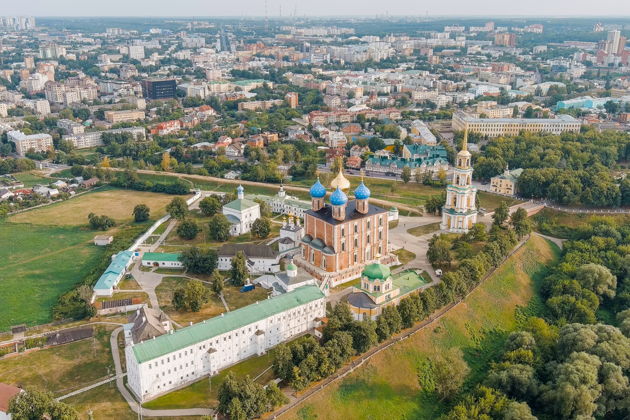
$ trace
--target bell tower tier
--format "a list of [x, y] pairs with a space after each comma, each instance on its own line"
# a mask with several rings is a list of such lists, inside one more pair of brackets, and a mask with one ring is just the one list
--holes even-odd
[[467, 148], [468, 132], [466, 131], [464, 135], [464, 139], [461, 151], [457, 154], [455, 167], [453, 173], [452, 183], [447, 186], [446, 202], [442, 210], [442, 220], [440, 228], [453, 233], [466, 233], [477, 221], [476, 194], [477, 190], [472, 184], [472, 177], [473, 169], [471, 165], [471, 155]]

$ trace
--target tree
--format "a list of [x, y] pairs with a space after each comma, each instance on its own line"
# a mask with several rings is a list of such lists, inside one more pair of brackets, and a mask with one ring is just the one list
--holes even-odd
[[383, 309], [381, 314], [377, 320], [376, 332], [380, 341], [383, 341], [388, 338], [392, 335], [399, 332], [402, 327], [402, 319], [400, 314], [395, 306], [388, 306]]
[[136, 223], [143, 222], [148, 220], [150, 216], [150, 210], [148, 206], [144, 204], [139, 204], [134, 207], [133, 212], [134, 219]]
[[40, 391], [33, 388], [27, 388], [25, 391], [18, 394], [9, 403], [8, 413], [11, 414], [13, 419], [18, 420], [37, 420], [41, 419], [62, 420], [78, 420], [79, 416], [75, 409], [69, 405], [56, 400], [51, 393]]
[[461, 350], [454, 348], [436, 356], [432, 363], [432, 372], [435, 383], [435, 390], [441, 400], [449, 399], [455, 396], [457, 392], [463, 383], [470, 370], [467, 364], [464, 360]]
[[427, 251], [427, 257], [430, 263], [435, 267], [444, 268], [450, 266], [452, 258], [451, 243], [445, 239], [439, 238], [436, 240], [430, 242], [429, 247]]
[[468, 234], [473, 241], [486, 241], [488, 238], [486, 227], [483, 223], [475, 223], [472, 227]]
[[377, 343], [378, 339], [376, 331], [376, 322], [369, 320], [358, 322], [353, 323], [349, 331], [351, 333], [353, 341], [353, 346], [357, 353], [362, 353], [366, 351], [375, 344]]
[[89, 224], [91, 229], [104, 231], [109, 229], [115, 225], [115, 221], [111, 218], [105, 215], [98, 216], [93, 213], [89, 213], [88, 218]]
[[196, 222], [192, 220], [183, 220], [179, 225], [177, 229], [177, 233], [181, 238], [186, 240], [190, 240], [194, 239], [197, 235], [199, 233], [200, 229]]
[[180, 197], [176, 197], [167, 205], [166, 209], [172, 217], [176, 219], [181, 220], [185, 218], [188, 212], [188, 207], [185, 200]]
[[269, 219], [264, 217], [256, 219], [252, 225], [251, 230], [253, 235], [258, 238], [263, 239], [268, 237], [271, 231], [271, 223]]
[[214, 293], [218, 296], [220, 296], [221, 295], [224, 288], [224, 279], [223, 277], [218, 270], [219, 269], [215, 269], [212, 273], [211, 278], [211, 288]]
[[515, 212], [511, 214], [510, 219], [510, 223], [512, 226], [519, 239], [523, 237], [528, 234], [531, 230], [531, 224], [529, 220], [527, 215], [527, 211], [523, 208], [518, 208]]
[[605, 297], [612, 299], [615, 295], [617, 284], [617, 278], [612, 274], [608, 268], [602, 265], [590, 263], [583, 265], [576, 270], [576, 279], [581, 286], [593, 292], [601, 299]]
[[210, 292], [203, 284], [200, 280], [194, 279], [188, 281], [185, 286], [176, 289], [172, 301], [174, 306], [178, 311], [189, 310], [193, 312], [198, 312], [201, 308], [210, 298]]
[[496, 208], [492, 217], [493, 219], [493, 224], [497, 226], [502, 227], [508, 219], [509, 215], [509, 208], [506, 201], [502, 201], [497, 209]]
[[207, 217], [213, 216], [219, 212], [222, 206], [220, 201], [216, 197], [210, 196], [202, 199], [199, 204], [199, 207], [203, 215]]
[[402, 170], [401, 177], [401, 178], [405, 185], [406, 184], [411, 180], [411, 168], [410, 170], [409, 166], [404, 166]]
[[185, 248], [180, 254], [179, 260], [183, 265], [186, 271], [195, 274], [210, 274], [217, 268], [217, 255], [215, 250], [209, 249], [205, 249], [203, 250], [196, 247]]
[[209, 233], [210, 238], [216, 241], [224, 242], [228, 240], [230, 236], [230, 223], [227, 219], [225, 215], [219, 213], [212, 216], [209, 222]]
[[231, 277], [231, 282], [236, 286], [243, 286], [249, 274], [246, 264], [246, 260], [245, 255], [242, 251], [238, 251], [232, 260], [230, 273]]
[[160, 165], [163, 171], [167, 171], [170, 169], [171, 165], [171, 158], [169, 153], [168, 152], [164, 152], [162, 155], [162, 159]]
[[426, 212], [432, 214], [437, 214], [437, 215], [441, 214], [442, 209], [445, 204], [446, 200], [446, 194], [443, 194], [438, 195], [434, 195], [428, 198], [424, 205]]

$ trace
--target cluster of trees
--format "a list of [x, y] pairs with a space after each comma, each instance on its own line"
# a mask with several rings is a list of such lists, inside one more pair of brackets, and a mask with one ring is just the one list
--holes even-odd
[[172, 304], [179, 311], [187, 311], [198, 312], [204, 304], [208, 302], [211, 294], [209, 289], [205, 287], [201, 281], [196, 279], [193, 279], [186, 282], [184, 286], [178, 286], [173, 293]]
[[630, 226], [626, 223], [617, 224], [609, 220], [598, 220], [575, 230], [575, 239], [565, 242], [560, 264], [554, 268], [553, 272], [545, 278], [541, 292], [554, 319], [559, 323], [570, 322], [592, 323], [596, 321], [596, 312], [601, 307], [613, 312], [617, 312], [630, 308], [630, 254], [628, 250], [630, 246]]
[[34, 388], [27, 388], [22, 392], [15, 396], [9, 403], [8, 413], [16, 420], [37, 419], [48, 419], [79, 420], [79, 416], [76, 410], [70, 405], [57, 401], [51, 393], [38, 390]]
[[214, 249], [202, 249], [195, 247], [190, 247], [183, 250], [180, 254], [179, 260], [183, 265], [186, 271], [192, 274], [211, 274], [217, 267], [218, 256]]
[[115, 224], [115, 221], [110, 217], [106, 215], [101, 215], [99, 216], [91, 212], [88, 216], [88, 220], [90, 228], [94, 230], [100, 230], [105, 231], [116, 225]]
[[139, 204], [134, 207], [132, 214], [136, 223], [140, 223], [149, 220], [150, 216], [150, 208], [145, 204]]
[[564, 204], [574, 204], [616, 206], [630, 204], [630, 182], [623, 184], [613, 178], [609, 168], [615, 168], [619, 162], [626, 161], [630, 156], [630, 137], [627, 133], [611, 132], [600, 133], [591, 128], [581, 133], [565, 133], [558, 135], [524, 133], [514, 137], [501, 137], [491, 140], [483, 149], [482, 153], [475, 156], [475, 177], [482, 180], [488, 180], [504, 171], [505, 167], [526, 169], [517, 182], [518, 193], [523, 197], [546, 198]]
[[275, 375], [297, 390], [303, 389], [311, 383], [324, 378], [332, 374], [340, 367], [353, 355], [355, 351], [352, 345], [352, 337], [350, 333], [338, 331], [332, 338], [322, 345], [312, 336], [308, 336], [288, 344], [282, 344], [276, 347], [273, 352], [273, 368]]
[[[0, 175], [18, 172], [27, 171], [35, 169], [35, 162], [30, 159], [22, 158], [5, 158], [0, 160]], [[11, 151], [6, 152], [10, 153]], [[2, 154], [1, 150], [0, 154]]]
[[287, 398], [273, 381], [266, 385], [265, 387], [255, 382], [248, 376], [241, 378], [237, 378], [231, 371], [220, 385], [218, 392], [218, 402], [217, 411], [232, 420], [244, 420], [256, 418], [288, 402]]
[[[464, 396], [444, 418], [449, 419], [488, 418], [519, 419], [554, 418], [562, 419], [625, 418], [630, 414], [630, 256], [627, 249], [630, 244], [630, 227], [625, 223], [602, 219], [571, 230], [572, 240], [565, 242], [560, 262], [552, 268], [543, 280], [541, 292], [546, 305], [537, 312], [547, 318], [532, 316], [521, 321], [519, 330], [510, 334], [505, 341], [503, 350], [491, 364], [473, 392]], [[603, 324], [601, 320], [616, 324], [617, 326]], [[598, 324], [598, 314], [604, 314]]]
[[111, 182], [111, 185], [122, 188], [143, 191], [149, 191], [177, 195], [184, 195], [190, 193], [190, 186], [185, 182], [178, 179], [171, 183], [153, 182], [140, 180], [139, 176], [135, 172], [128, 170], [118, 174]]

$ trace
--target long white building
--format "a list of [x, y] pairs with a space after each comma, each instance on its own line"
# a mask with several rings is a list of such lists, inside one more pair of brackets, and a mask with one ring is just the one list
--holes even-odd
[[316, 285], [306, 285], [289, 292], [221, 315], [191, 326], [138, 343], [128, 345], [125, 349], [128, 380], [129, 387], [140, 401], [146, 401], [207, 376], [215, 375], [221, 370], [252, 356], [264, 354], [270, 348], [316, 327], [319, 319], [325, 317], [325, 296]]
[[453, 115], [452, 122], [452, 126], [453, 130], [466, 131], [477, 133], [490, 137], [509, 136], [517, 136], [521, 131], [530, 132], [539, 132], [555, 134], [560, 134], [564, 132], [572, 132], [579, 133], [581, 125], [580, 121], [569, 115], [562, 114], [554, 118], [545, 119], [539, 118], [478, 118], [470, 116], [462, 112], [457, 112]]

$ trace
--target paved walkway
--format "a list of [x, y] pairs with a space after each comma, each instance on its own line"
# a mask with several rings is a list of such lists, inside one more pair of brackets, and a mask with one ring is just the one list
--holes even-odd
[[[102, 385], [113, 381], [117, 379], [117, 376], [113, 376], [106, 379], [93, 384], [88, 386], [72, 392], [57, 398], [56, 399], [56, 400], [61, 401], [67, 398], [77, 395], [95, 388]], [[125, 373], [124, 372], [123, 376], [127, 374]]]
[[400, 216], [398, 225], [394, 228], [390, 230], [389, 237], [390, 243], [397, 249], [402, 248], [414, 253], [416, 258], [400, 267], [399, 271], [409, 268], [416, 268], [421, 269], [427, 272], [436, 283], [439, 279], [434, 272], [434, 271], [426, 256], [427, 251], [429, 246], [428, 242], [434, 234], [440, 233], [437, 231], [420, 236], [416, 236], [408, 232], [409, 229], [419, 226], [422, 226], [442, 221], [439, 216], [426, 215], [421, 217], [416, 217]]
[[110, 339], [110, 344], [116, 371], [116, 384], [119, 391], [130, 407], [132, 411], [141, 416], [156, 417], [168, 417], [191, 416], [208, 416], [213, 415], [213, 410], [206, 408], [173, 409], [171, 410], [154, 410], [143, 408], [138, 404], [124, 384], [124, 379], [118, 346], [118, 336], [122, 330], [121, 326], [112, 332]]

